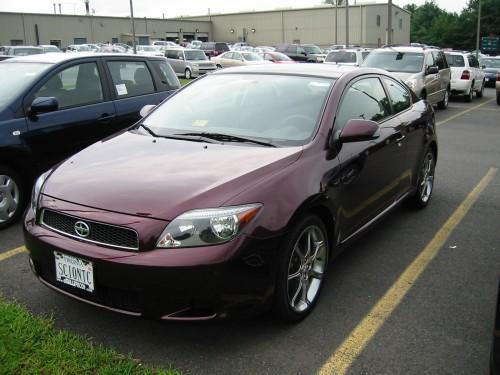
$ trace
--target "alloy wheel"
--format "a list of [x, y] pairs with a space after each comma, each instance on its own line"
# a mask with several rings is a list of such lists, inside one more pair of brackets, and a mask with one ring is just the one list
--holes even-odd
[[3, 223], [10, 219], [15, 215], [17, 211], [19, 206], [20, 196], [20, 191], [19, 187], [13, 178], [7, 175], [0, 175], [0, 223]]
[[302, 313], [310, 308], [318, 295], [323, 280], [326, 267], [327, 258], [326, 243], [322, 230], [316, 225], [310, 225], [302, 231], [294, 245], [289, 261], [287, 277], [287, 290], [288, 302], [292, 310], [297, 313]]
[[428, 152], [426, 155], [422, 164], [421, 174], [421, 178], [418, 189], [419, 189], [419, 193], [420, 199], [423, 203], [427, 203], [431, 196], [433, 188], [434, 182], [434, 156], [432, 152]]

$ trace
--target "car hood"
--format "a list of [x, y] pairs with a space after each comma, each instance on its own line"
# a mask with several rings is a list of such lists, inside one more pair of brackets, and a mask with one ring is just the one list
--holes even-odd
[[402, 81], [406, 81], [410, 79], [419, 78], [420, 76], [420, 72], [415, 73], [397, 72], [389, 72], [390, 74], [391, 75], [402, 80]]
[[152, 137], [130, 132], [126, 132], [95, 144], [68, 159], [57, 167], [47, 180], [43, 188], [43, 194], [74, 203], [91, 207], [128, 214], [171, 220], [185, 211], [197, 208], [218, 207], [241, 192], [247, 189], [260, 180], [282, 169], [296, 161], [302, 151], [302, 147], [272, 148], [231, 143], [224, 144], [195, 142]]
[[491, 73], [496, 74], [499, 70], [500, 72], [500, 68], [485, 68], [484, 71], [486, 73]]

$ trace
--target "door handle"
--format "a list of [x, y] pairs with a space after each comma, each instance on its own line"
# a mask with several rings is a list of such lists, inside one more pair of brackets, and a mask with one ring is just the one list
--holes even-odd
[[406, 137], [405, 135], [401, 134], [400, 135], [396, 140], [396, 143], [398, 147], [402, 147], [402, 142]]
[[114, 116], [113, 114], [103, 113], [98, 119], [99, 122], [109, 122], [112, 118], [113, 120]]

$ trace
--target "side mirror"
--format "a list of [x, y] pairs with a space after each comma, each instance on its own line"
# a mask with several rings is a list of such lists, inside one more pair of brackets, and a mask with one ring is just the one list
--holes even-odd
[[307, 53], [305, 52], [301, 52], [302, 55], [307, 56]]
[[33, 100], [33, 101], [29, 109], [30, 113], [34, 115], [40, 113], [52, 112], [58, 110], [58, 102], [56, 98], [54, 97], [38, 97]]
[[435, 74], [439, 73], [439, 70], [437, 66], [431, 66], [427, 68], [426, 74], [428, 75]]
[[376, 133], [379, 127], [378, 123], [374, 121], [370, 120], [358, 119], [350, 119], [346, 124], [338, 137], [338, 141], [345, 143], [365, 141], [371, 140], [376, 138], [379, 136]]
[[157, 105], [146, 105], [142, 107], [139, 113], [141, 118], [143, 118], [147, 116], [156, 106]]

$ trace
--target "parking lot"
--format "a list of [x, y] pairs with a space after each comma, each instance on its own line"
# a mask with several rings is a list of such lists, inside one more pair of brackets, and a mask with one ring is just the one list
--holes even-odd
[[123, 353], [130, 353], [147, 365], [172, 366], [187, 374], [327, 374], [487, 374], [490, 347], [493, 330], [495, 300], [500, 272], [499, 234], [500, 230], [500, 140], [500, 106], [496, 105], [494, 89], [487, 89], [483, 98], [467, 103], [459, 99], [452, 100], [447, 111], [436, 110], [440, 151], [437, 162], [435, 191], [428, 209], [417, 212], [403, 206], [331, 263], [321, 298], [315, 311], [302, 323], [289, 326], [278, 324], [267, 315], [247, 320], [231, 320], [206, 323], [170, 323], [129, 318], [69, 299], [50, 290], [37, 281], [29, 269], [26, 252], [17, 249], [23, 246], [22, 227], [18, 224], [0, 233], [0, 293], [9, 299], [18, 301], [37, 314], [53, 314], [57, 327], [90, 337]]

